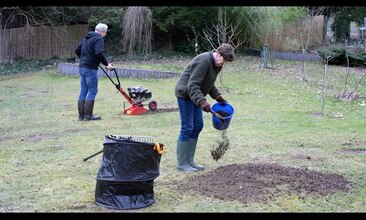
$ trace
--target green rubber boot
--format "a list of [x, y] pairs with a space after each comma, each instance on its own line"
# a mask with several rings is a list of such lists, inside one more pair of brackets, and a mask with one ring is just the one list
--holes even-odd
[[197, 143], [198, 139], [193, 139], [192, 137], [189, 141], [189, 148], [188, 157], [188, 161], [190, 165], [198, 170], [204, 170], [205, 167], [201, 165], [196, 164], [194, 161], [194, 157]]
[[177, 156], [177, 168], [179, 171], [188, 172], [197, 171], [197, 169], [191, 166], [188, 161], [188, 156], [190, 148], [190, 142], [188, 141], [179, 141], [178, 139], [177, 144], [176, 154]]

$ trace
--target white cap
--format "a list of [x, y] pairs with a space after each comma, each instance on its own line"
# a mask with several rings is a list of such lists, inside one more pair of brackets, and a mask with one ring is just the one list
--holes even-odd
[[102, 23], [98, 23], [95, 28], [95, 31], [106, 32], [107, 32], [108, 26], [106, 24]]

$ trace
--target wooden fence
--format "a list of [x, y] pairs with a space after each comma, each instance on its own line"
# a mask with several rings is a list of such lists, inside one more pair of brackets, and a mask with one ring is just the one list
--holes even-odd
[[[47, 59], [56, 56], [62, 58], [75, 57], [74, 49], [79, 41], [88, 32], [88, 24], [83, 25], [74, 25], [51, 27], [25, 27], [1, 30], [0, 39], [0, 63], [11, 63], [15, 58], [34, 59]], [[282, 51], [284, 52], [297, 50], [302, 48], [300, 39], [309, 40], [309, 47], [321, 46], [323, 39], [323, 30], [324, 16], [315, 16], [312, 20], [305, 22], [301, 22], [285, 25], [279, 33], [269, 33], [266, 42], [268, 43], [270, 51]], [[261, 48], [264, 43], [257, 40], [250, 41], [250, 48]], [[310, 27], [310, 32], [308, 31]]]
[[[320, 16], [315, 16], [310, 20], [294, 22], [293, 23], [285, 24], [279, 32], [269, 32], [266, 39], [266, 42], [269, 46], [269, 50], [273, 51], [277, 51], [286, 52], [299, 50], [303, 48], [307, 47], [307, 49], [317, 47], [323, 45], [323, 34], [324, 16], [322, 15]], [[262, 49], [263, 43], [258, 39], [254, 39], [250, 42], [251, 48], [258, 48]]]
[[0, 46], [2, 47], [0, 50], [0, 63], [7, 63], [12, 62], [15, 58], [34, 59], [47, 59], [56, 56], [62, 58], [75, 57], [74, 49], [82, 38], [88, 31], [88, 24], [82, 25], [74, 25], [50, 27], [38, 26], [40, 27], [24, 27], [0, 30], [3, 31], [2, 35], [2, 39], [0, 39]]

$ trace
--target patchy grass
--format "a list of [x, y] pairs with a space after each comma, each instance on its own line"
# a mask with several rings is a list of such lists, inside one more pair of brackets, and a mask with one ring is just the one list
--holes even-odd
[[[358, 89], [359, 99], [347, 101], [341, 101], [334, 98], [344, 90], [346, 69], [335, 66], [328, 66], [325, 106], [323, 116], [313, 115], [321, 110], [321, 86], [324, 67], [320, 64], [306, 63], [307, 82], [300, 81], [301, 62], [273, 61], [273, 69], [259, 69], [260, 60], [256, 57], [240, 57], [228, 65], [223, 69], [223, 95], [236, 109], [227, 132], [231, 146], [219, 161], [212, 160], [210, 151], [222, 134], [213, 128], [210, 114], [204, 114], [205, 125], [198, 143], [195, 160], [206, 167], [203, 173], [210, 172], [221, 166], [251, 163], [275, 163], [281, 166], [307, 169], [341, 175], [353, 184], [352, 192], [340, 192], [324, 196], [304, 198], [300, 195], [283, 193], [269, 201], [244, 203], [219, 199], [198, 193], [192, 194], [178, 189], [173, 183], [184, 182], [187, 178], [202, 174], [202, 172], [185, 174], [178, 172], [175, 167], [175, 145], [179, 130], [179, 115], [177, 111], [131, 116], [122, 114], [122, 108], [130, 106], [107, 77], [100, 78], [99, 89], [93, 113], [102, 115], [102, 121], [81, 122], [77, 120], [77, 99], [79, 91], [79, 79], [75, 76], [60, 76], [54, 69], [22, 74], [0, 76], [0, 178], [0, 212], [325, 212], [329, 211], [344, 212], [364, 212], [366, 205], [366, 177], [365, 172], [366, 150], [366, 108], [364, 104], [366, 91], [365, 80]], [[100, 207], [94, 203], [96, 176], [101, 162], [102, 154], [85, 161], [83, 159], [102, 149], [105, 134], [151, 136], [155, 141], [166, 144], [160, 163], [160, 175], [155, 181], [156, 202], [149, 207], [135, 210], [113, 210]], [[140, 85], [149, 89], [160, 107], [177, 107], [174, 93], [175, 79], [147, 80], [121, 78], [123, 88]], [[191, 59], [184, 58], [176, 60], [163, 59], [150, 62], [131, 63], [123, 62], [114, 65], [182, 72]], [[352, 68], [349, 84], [352, 89], [363, 74], [363, 69]], [[215, 102], [208, 97], [209, 102]], [[218, 79], [217, 86], [221, 87]]]

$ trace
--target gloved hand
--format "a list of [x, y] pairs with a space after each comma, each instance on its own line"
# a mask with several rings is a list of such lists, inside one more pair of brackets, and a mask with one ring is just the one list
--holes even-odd
[[216, 101], [218, 102], [227, 103], [227, 101], [220, 95], [216, 97]]
[[199, 104], [203, 111], [210, 113], [211, 111], [211, 107], [209, 103], [205, 100], [201, 100]]

